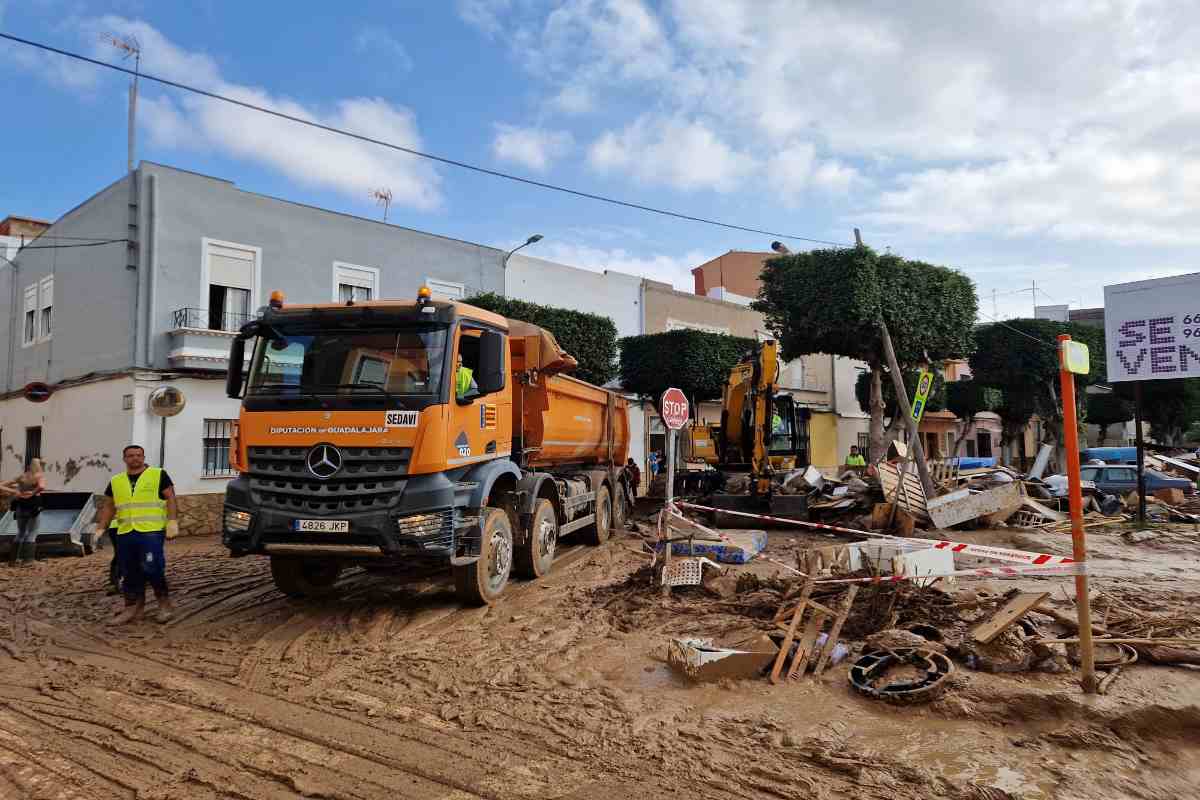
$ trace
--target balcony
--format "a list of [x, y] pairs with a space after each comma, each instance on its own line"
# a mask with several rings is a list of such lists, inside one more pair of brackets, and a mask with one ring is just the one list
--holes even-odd
[[255, 318], [251, 314], [241, 314], [197, 308], [181, 308], [172, 313], [172, 326], [169, 332], [171, 343], [168, 358], [171, 366], [177, 368], [223, 370], [227, 367], [230, 343], [243, 324]]

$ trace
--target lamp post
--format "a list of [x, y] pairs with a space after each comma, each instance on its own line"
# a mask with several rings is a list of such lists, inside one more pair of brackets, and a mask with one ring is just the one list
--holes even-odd
[[506, 253], [505, 254], [502, 260], [502, 269], [506, 269], [509, 258], [517, 251], [527, 246], [541, 241], [544, 237], [540, 234], [534, 234], [527, 239], [524, 243]]

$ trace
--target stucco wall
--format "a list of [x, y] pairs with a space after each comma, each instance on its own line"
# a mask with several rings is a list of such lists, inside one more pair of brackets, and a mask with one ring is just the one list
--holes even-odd
[[111, 475], [122, 467], [121, 449], [129, 443], [133, 412], [123, 409], [122, 396], [133, 392], [133, 382], [126, 377], [61, 389], [43, 403], [31, 403], [20, 396], [0, 401], [0, 433], [3, 465], [0, 475], [11, 478], [21, 471], [25, 455], [26, 427], [42, 427], [42, 458], [46, 464], [48, 489], [102, 491]]
[[510, 258], [506, 269], [504, 291], [508, 297], [551, 306], [589, 312], [609, 317], [616, 326], [619, 337], [639, 335], [641, 331], [640, 277], [612, 271], [596, 272], [517, 253]]

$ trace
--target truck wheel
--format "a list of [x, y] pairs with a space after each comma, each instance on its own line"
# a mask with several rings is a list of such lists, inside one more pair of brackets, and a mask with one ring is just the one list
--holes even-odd
[[535, 505], [531, 520], [529, 533], [524, 543], [515, 546], [514, 569], [519, 576], [527, 578], [539, 578], [549, 573], [553, 562], [559, 526], [553, 505], [549, 500], [541, 499]]
[[270, 560], [272, 577], [276, 586], [282, 593], [294, 598], [317, 597], [329, 594], [341, 571], [341, 565], [335, 561], [331, 561], [280, 556], [271, 556]]
[[584, 537], [586, 542], [591, 545], [596, 546], [603, 544], [609, 538], [612, 506], [610, 492], [608, 486], [602, 486], [596, 491], [595, 510], [595, 521], [593, 525], [586, 528]]
[[501, 596], [507, 584], [512, 567], [513, 551], [513, 535], [509, 517], [503, 509], [489, 507], [482, 510], [480, 523], [481, 537], [479, 559], [473, 563], [453, 568], [457, 595], [462, 603], [481, 606], [490, 604]]

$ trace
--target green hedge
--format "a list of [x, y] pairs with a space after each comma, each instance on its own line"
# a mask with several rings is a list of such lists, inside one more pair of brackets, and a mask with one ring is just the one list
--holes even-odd
[[696, 402], [721, 398], [730, 370], [744, 354], [753, 349], [756, 342], [752, 339], [694, 330], [678, 330], [669, 332], [622, 338], [619, 343], [621, 382], [626, 391], [656, 401], [666, 388], [675, 387], [681, 389], [689, 399]]
[[597, 385], [603, 385], [616, 376], [617, 330], [613, 321], [605, 316], [537, 304], [504, 297], [495, 293], [485, 293], [465, 300], [472, 305], [514, 319], [540, 326], [553, 334], [562, 348], [580, 363], [573, 376]]

